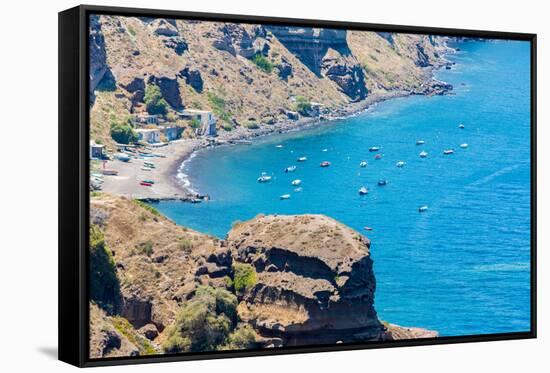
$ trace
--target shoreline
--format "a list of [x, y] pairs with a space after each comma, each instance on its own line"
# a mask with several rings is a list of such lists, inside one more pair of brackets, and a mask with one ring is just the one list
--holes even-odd
[[[214, 138], [188, 139], [181, 139], [173, 141], [162, 147], [154, 148], [154, 152], [162, 156], [149, 159], [155, 163], [155, 169], [146, 172], [142, 170], [140, 160], [134, 160], [130, 162], [114, 161], [108, 161], [108, 168], [118, 171], [118, 175], [106, 177], [102, 191], [148, 202], [155, 202], [171, 200], [177, 200], [196, 203], [210, 198], [206, 195], [201, 195], [199, 191], [193, 190], [188, 175], [182, 172], [185, 166], [198, 152], [212, 147], [242, 145], [238, 142], [251, 141], [255, 138], [303, 130], [327, 124], [334, 121], [346, 119], [360, 114], [387, 100], [418, 95], [427, 96], [448, 94], [453, 88], [451, 84], [436, 79], [433, 72], [451, 64], [443, 55], [440, 64], [433, 66], [426, 71], [426, 80], [417, 90], [407, 90], [391, 91], [380, 94], [374, 94], [359, 102], [350, 103], [325, 115], [314, 117], [302, 117], [295, 121], [287, 120], [269, 125], [264, 125], [258, 129], [248, 129], [240, 126], [229, 132], [223, 132]], [[156, 182], [151, 186], [143, 186], [138, 183], [146, 179], [151, 179]], [[455, 50], [449, 46], [449, 53]]]

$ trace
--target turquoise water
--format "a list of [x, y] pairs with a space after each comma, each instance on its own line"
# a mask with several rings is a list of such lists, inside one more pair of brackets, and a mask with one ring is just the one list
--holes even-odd
[[[438, 77], [455, 85], [454, 95], [431, 97], [417, 96], [387, 101], [353, 118], [328, 123], [315, 129], [263, 138], [248, 146], [221, 147], [200, 152], [184, 167], [193, 188], [212, 197], [211, 201], [200, 204], [165, 202], [158, 204], [159, 210], [180, 224], [221, 237], [225, 236], [233, 221], [249, 219], [260, 213], [271, 214], [319, 213], [328, 215], [363, 233], [373, 241], [371, 249], [377, 281], [375, 306], [381, 319], [397, 324], [435, 329], [445, 336], [528, 331], [530, 326], [530, 186], [529, 43], [497, 41], [491, 42], [466, 42], [459, 44], [461, 51], [451, 59], [457, 63], [452, 70], [438, 71]], [[379, 145], [384, 158], [376, 161], [367, 149]], [[260, 184], [256, 180], [262, 171], [274, 176], [270, 183]], [[292, 179], [302, 179], [302, 192], [293, 192]], [[369, 188], [370, 194], [361, 197], [357, 190], [363, 185]], [[286, 174], [282, 171], [289, 165], [298, 165], [296, 172]], [[376, 186], [380, 177], [389, 181], [385, 187]], [[455, 154], [445, 156], [441, 151], [454, 147]], [[325, 160], [332, 162], [329, 168], [320, 168], [319, 163]], [[420, 205], [430, 206], [428, 212], [418, 213]], [[430, 155], [422, 160], [418, 155], [423, 149]], [[290, 200], [280, 200], [279, 195], [292, 194]], [[404, 168], [394, 166], [400, 160], [407, 162]], [[309, 159], [302, 163], [295, 162], [300, 155]], [[366, 168], [358, 167], [361, 160], [369, 161]], [[417, 138], [426, 141], [424, 146], [415, 145]], [[459, 148], [461, 143], [469, 143], [468, 149]], [[465, 129], [458, 129], [458, 123], [464, 123]], [[364, 226], [373, 227], [372, 231], [363, 230]]]

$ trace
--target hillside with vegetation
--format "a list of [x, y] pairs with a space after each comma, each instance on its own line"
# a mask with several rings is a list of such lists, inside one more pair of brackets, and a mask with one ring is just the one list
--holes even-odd
[[303, 117], [340, 115], [346, 113], [346, 108], [353, 104], [358, 109], [381, 98], [412, 94], [435, 94], [445, 92], [450, 86], [432, 79], [432, 70], [447, 63], [442, 56], [447, 49], [444, 38], [429, 36], [293, 27], [112, 16], [91, 16], [90, 29], [91, 140], [111, 146], [116, 142], [132, 140], [132, 116], [138, 113], [159, 114], [169, 123], [182, 127], [183, 137], [195, 137], [193, 123], [179, 120], [175, 113], [185, 109], [202, 109], [212, 111], [218, 119], [217, 127], [220, 132], [266, 130], [275, 123], [296, 121]]
[[438, 334], [424, 329], [399, 327], [379, 320], [374, 307], [375, 280], [369, 250], [370, 243], [367, 238], [334, 220], [320, 215], [280, 216], [258, 216], [250, 221], [236, 223], [224, 241], [177, 225], [157, 212], [154, 208], [139, 201], [95, 193], [91, 198], [90, 219], [90, 358], [276, 347], [312, 344], [431, 337]]

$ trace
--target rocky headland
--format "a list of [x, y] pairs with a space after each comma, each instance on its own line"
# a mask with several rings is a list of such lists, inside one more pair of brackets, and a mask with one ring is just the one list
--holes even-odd
[[249, 221], [236, 223], [225, 239], [221, 240], [177, 225], [148, 205], [122, 197], [99, 194], [91, 198], [90, 259], [90, 358], [231, 349], [275, 348], [285, 346], [313, 345], [414, 338], [430, 338], [438, 336], [436, 332], [418, 328], [401, 327], [379, 320], [375, 308], [375, 281], [367, 238], [331, 218], [320, 215], [304, 215], [290, 216], [260, 215]]

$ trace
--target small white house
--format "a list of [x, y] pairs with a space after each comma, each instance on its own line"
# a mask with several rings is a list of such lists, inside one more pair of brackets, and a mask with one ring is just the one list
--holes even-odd
[[146, 142], [152, 144], [160, 142], [160, 139], [161, 133], [159, 129], [137, 129], [136, 131], [138, 135], [138, 140]]
[[216, 123], [216, 119], [211, 111], [194, 109], [187, 109], [179, 113], [180, 118], [188, 120], [196, 119], [200, 121], [201, 125], [197, 132], [199, 135], [210, 136], [217, 136]]
[[90, 153], [90, 159], [103, 159], [105, 155], [104, 154], [104, 148], [105, 146], [100, 144], [96, 144], [94, 141], [90, 141], [89, 151]]

